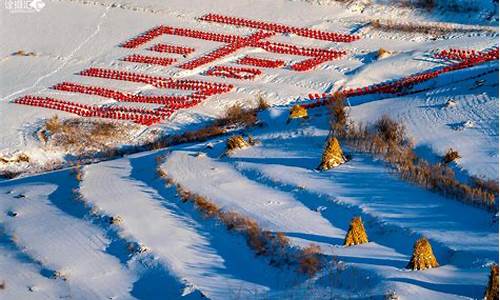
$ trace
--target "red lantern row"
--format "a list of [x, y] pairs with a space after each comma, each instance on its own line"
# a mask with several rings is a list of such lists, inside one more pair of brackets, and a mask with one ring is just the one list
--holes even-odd
[[237, 61], [238, 64], [250, 65], [259, 67], [274, 68], [279, 68], [283, 66], [284, 66], [285, 62], [282, 60], [272, 60], [260, 58], [257, 58], [246, 56]]
[[198, 30], [171, 27], [167, 26], [158, 26], [120, 45], [121, 47], [128, 48], [136, 48], [141, 45], [148, 42], [157, 37], [164, 34], [169, 35], [174, 35], [205, 40], [226, 43], [233, 43], [243, 38], [239, 36], [207, 32]]
[[197, 59], [190, 61], [179, 66], [180, 68], [193, 70], [193, 69], [211, 62], [228, 55], [244, 47], [253, 46], [260, 40], [274, 35], [274, 33], [266, 32], [259, 31], [247, 37], [242, 38], [237, 41], [233, 43], [230, 43], [207, 54]]
[[[438, 76], [441, 74], [474, 66], [488, 61], [499, 60], [498, 47], [485, 52], [475, 52], [475, 55], [469, 55], [461, 61], [435, 70], [431, 70], [416, 74], [391, 82], [381, 83], [359, 88], [344, 90], [340, 92], [347, 97], [355, 96], [359, 96], [377, 93], [394, 94], [401, 93], [403, 89], [422, 82], [429, 80]], [[314, 94], [309, 94], [309, 99], [316, 102], [302, 105], [303, 107], [308, 108], [316, 107], [330, 103], [333, 95], [323, 94], [324, 95]], [[456, 53], [465, 53], [463, 52], [453, 52]], [[472, 54], [473, 52], [468, 53]]]
[[179, 109], [192, 107], [212, 95], [225, 93], [227, 91], [217, 87], [204, 89], [187, 96], [151, 96], [137, 95], [125, 92], [113, 90], [101, 87], [89, 86], [74, 83], [64, 82], [51, 87], [53, 89], [63, 91], [92, 95], [96, 95], [116, 100], [122, 102], [127, 102], [150, 103], [161, 104], [173, 109]]
[[211, 76], [215, 76], [231, 78], [240, 79], [254, 79], [258, 75], [262, 73], [259, 69], [251, 68], [243, 68], [224, 66], [217, 66], [207, 71], [206, 75]]
[[149, 64], [159, 65], [164, 66], [168, 66], [175, 62], [176, 60], [177, 59], [170, 58], [156, 57], [135, 54], [122, 58], [123, 62], [124, 61], [140, 63]]
[[335, 32], [326, 32], [322, 31], [290, 26], [267, 22], [246, 19], [242, 18], [225, 16], [217, 14], [207, 14], [199, 19], [206, 21], [233, 25], [238, 26], [242, 26], [280, 33], [292, 33], [301, 36], [321, 40], [336, 42], [351, 42], [359, 39], [360, 37], [355, 35], [334, 33]]
[[494, 48], [489, 50], [485, 52], [475, 51], [477, 50], [471, 50], [455, 49], [451, 48], [447, 50], [443, 50], [439, 52], [434, 55], [436, 58], [440, 58], [454, 60], [464, 60], [478, 58], [483, 58], [488, 57], [493, 59], [498, 56], [498, 48]]
[[185, 55], [189, 54], [195, 51], [195, 49], [190, 47], [178, 46], [171, 45], [165, 44], [157, 44], [147, 49], [147, 50], [163, 53], [171, 53]]
[[98, 117], [132, 121], [136, 123], [146, 125], [148, 126], [159, 122], [173, 112], [172, 110], [164, 110], [160, 111], [152, 110], [148, 110], [137, 108], [113, 107], [103, 107], [88, 105], [83, 105], [78, 103], [67, 101], [46, 97], [25, 96], [14, 100], [15, 103], [58, 110], [76, 114], [85, 117]]
[[90, 68], [79, 73], [80, 75], [85, 76], [95, 77], [143, 83], [149, 84], [159, 88], [164, 88], [184, 90], [200, 90], [217, 88], [221, 90], [221, 92], [229, 92], [233, 87], [232, 85], [194, 80], [174, 80], [170, 78], [161, 77], [123, 71], [97, 68]]

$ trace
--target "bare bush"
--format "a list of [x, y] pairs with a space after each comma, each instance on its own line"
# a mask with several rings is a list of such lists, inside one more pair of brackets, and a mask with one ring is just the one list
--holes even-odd
[[307, 275], [311, 277], [315, 275], [321, 268], [321, 263], [319, 255], [320, 251], [320, 246], [312, 244], [306, 248], [302, 249], [302, 250], [299, 256], [299, 272]]
[[331, 122], [330, 123], [332, 131], [335, 136], [344, 136], [346, 133], [346, 129], [348, 117], [347, 118], [345, 103], [345, 97], [340, 93], [335, 93], [331, 101], [329, 106], [332, 116]]
[[89, 157], [99, 153], [103, 156], [108, 157], [112, 157], [117, 155], [117, 147], [122, 143], [126, 142], [131, 137], [130, 133], [134, 130], [139, 129], [138, 125], [121, 123], [92, 120], [81, 118], [68, 119], [61, 121], [57, 115], [46, 121], [44, 125], [40, 130], [38, 135], [45, 143], [46, 147], [69, 152], [80, 157]]
[[370, 26], [371, 26], [375, 29], [383, 31], [410, 32], [408, 33], [420, 33], [434, 35], [441, 35], [449, 33], [460, 32], [470, 32], [487, 31], [491, 31], [486, 28], [475, 28], [471, 27], [467, 28], [448, 25], [449, 24], [435, 23], [404, 22], [397, 22], [390, 20], [381, 20], [377, 19], [370, 22]]
[[473, 179], [473, 185], [460, 182], [457, 178], [453, 170], [445, 164], [438, 163], [432, 164], [417, 156], [413, 149], [413, 145], [407, 138], [404, 126], [384, 115], [376, 122], [372, 129], [364, 125], [350, 126], [343, 137], [345, 144], [352, 147], [357, 151], [371, 153], [379, 156], [389, 163], [400, 176], [403, 179], [423, 187], [440, 193], [446, 196], [461, 200], [466, 203], [474, 204], [492, 210], [496, 210], [496, 197], [498, 194], [498, 182], [477, 179]]
[[266, 110], [270, 108], [270, 105], [260, 94], [257, 98], [257, 110], [260, 111]]
[[461, 157], [457, 151], [451, 148], [449, 149], [448, 149], [442, 160], [444, 164], [448, 164], [460, 158], [462, 158]]

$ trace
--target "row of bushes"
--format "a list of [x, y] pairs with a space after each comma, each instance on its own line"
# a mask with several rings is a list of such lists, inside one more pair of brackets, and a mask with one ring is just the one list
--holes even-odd
[[471, 178], [470, 184], [460, 182], [453, 171], [447, 164], [459, 157], [458, 152], [451, 150], [445, 156], [442, 163], [431, 163], [417, 156], [413, 150], [414, 146], [407, 136], [405, 126], [383, 115], [372, 127], [360, 125], [349, 124], [343, 97], [339, 96], [331, 105], [331, 128], [332, 134], [342, 139], [346, 145], [350, 146], [356, 151], [371, 153], [380, 157], [393, 166], [402, 178], [408, 181], [438, 192], [446, 196], [451, 197], [492, 210], [496, 210], [496, 199], [498, 195], [498, 182], [491, 180], [487, 180], [476, 177]]
[[[176, 186], [177, 192], [180, 198], [184, 202], [192, 202], [197, 209], [206, 217], [216, 219], [226, 226], [227, 230], [243, 233], [246, 237], [247, 243], [256, 255], [270, 257], [270, 264], [277, 267], [282, 266], [289, 266], [296, 267], [297, 271], [308, 276], [312, 276], [324, 267], [324, 260], [320, 253], [320, 248], [316, 244], [302, 249], [298, 249], [291, 246], [288, 238], [281, 232], [274, 233], [262, 229], [255, 220], [233, 211], [224, 211], [205, 197], [191, 192], [173, 181], [162, 168], [158, 167], [157, 171], [158, 175], [164, 179], [167, 184]], [[158, 160], [159, 164], [162, 160], [161, 157]]]
[[464, 28], [453, 26], [447, 24], [429, 23], [407, 22], [398, 22], [386, 20], [381, 20], [377, 19], [370, 22], [370, 26], [378, 30], [403, 32], [428, 34], [437, 35], [441, 35], [449, 33], [460, 32], [469, 32], [488, 31], [488, 29], [480, 28]]

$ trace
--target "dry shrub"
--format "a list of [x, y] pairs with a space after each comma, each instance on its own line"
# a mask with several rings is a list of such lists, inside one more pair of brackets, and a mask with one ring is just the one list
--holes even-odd
[[219, 125], [239, 125], [246, 126], [254, 124], [257, 120], [256, 115], [256, 110], [252, 111], [243, 109], [241, 105], [236, 104], [228, 108], [223, 119], [219, 120]]
[[413, 149], [413, 145], [407, 138], [404, 126], [384, 115], [375, 123], [374, 130], [362, 125], [354, 126], [350, 126], [343, 139], [346, 144], [358, 151], [372, 153], [382, 158], [391, 165], [400, 176], [403, 179], [423, 187], [440, 193], [448, 197], [458, 199], [464, 202], [480, 206], [492, 210], [496, 210], [496, 195], [498, 195], [498, 183], [494, 181], [476, 180], [473, 185], [463, 183], [458, 180], [453, 170], [445, 164], [438, 163], [432, 164], [421, 158], [418, 158]]
[[345, 246], [360, 245], [358, 244], [368, 243], [368, 238], [362, 221], [361, 217], [354, 217], [352, 220], [345, 238], [344, 243]]
[[260, 111], [266, 110], [270, 108], [270, 104], [261, 96], [263, 95], [259, 95], [257, 98], [257, 110]]
[[413, 253], [409, 263], [407, 267], [408, 269], [417, 270], [421, 270], [438, 267], [439, 265], [433, 253], [432, 246], [426, 238], [420, 238], [415, 242], [414, 247]]
[[80, 157], [94, 156], [99, 152], [101, 156], [108, 157], [112, 157], [118, 154], [116, 147], [121, 144], [127, 142], [131, 137], [130, 132], [139, 128], [136, 124], [112, 122], [108, 122], [100, 120], [91, 120], [84, 118], [79, 118], [69, 119], [61, 121], [56, 115], [46, 121], [42, 129], [40, 129], [38, 136], [43, 137], [46, 147], [53, 148], [69, 152]]
[[220, 211], [220, 209], [213, 203], [208, 201], [206, 198], [199, 195], [195, 195], [192, 197], [195, 204], [198, 209], [201, 210], [205, 217], [214, 217], [219, 215]]
[[391, 118], [386, 115], [384, 115], [375, 123], [375, 127], [378, 132], [378, 134], [386, 143], [393, 144], [403, 144], [405, 140], [405, 130], [404, 126], [400, 123], [391, 119]]
[[157, 175], [160, 177], [166, 178], [167, 177], [167, 173], [166, 172], [163, 168], [159, 167], [155, 170], [157, 171]]
[[462, 158], [461, 157], [457, 151], [451, 148], [449, 149], [448, 149], [444, 157], [443, 158], [443, 162], [444, 164], [448, 164], [460, 158]]
[[333, 134], [337, 136], [344, 136], [346, 133], [346, 129], [348, 117], [346, 113], [345, 98], [341, 93], [335, 93], [330, 101], [329, 107], [331, 114], [330, 124]]
[[222, 135], [226, 133], [228, 127], [235, 126], [241, 126], [248, 127], [254, 125], [257, 119], [257, 113], [260, 108], [246, 110], [239, 105], [234, 105], [227, 109], [224, 117], [216, 120], [211, 124], [198, 130], [188, 131], [180, 135], [178, 135], [165, 139], [160, 139], [146, 146], [147, 149], [160, 149], [169, 146], [185, 143], [198, 142], [202, 142], [214, 137]]
[[3, 280], [0, 284], [0, 290], [4, 290], [6, 286], [5, 280], [4, 282]]
[[168, 142], [158, 148], [163, 148], [169, 145], [175, 145], [185, 143], [198, 142], [202, 142], [214, 137], [224, 134], [226, 130], [220, 126], [216, 125], [212, 125], [207, 127], [206, 127], [193, 131], [188, 131], [180, 135], [172, 137]]
[[307, 275], [311, 277], [315, 275], [321, 268], [322, 266], [319, 254], [320, 254], [320, 246], [312, 244], [306, 248], [302, 249], [302, 250], [299, 256], [299, 272]]
[[480, 177], [472, 176], [471, 181], [472, 179], [473, 186], [474, 188], [482, 190], [495, 195], [496, 196], [498, 196], [499, 192], [499, 182], [495, 180], [482, 178]]
[[29, 163], [30, 161], [30, 156], [25, 153], [20, 153], [13, 157], [4, 157], [0, 156], [0, 163], [6, 164], [9, 163], [23, 163], [21, 162]]
[[374, 29], [386, 31], [394, 31], [414, 33], [420, 33], [434, 35], [441, 35], [449, 33], [458, 32], [468, 32], [489, 31], [488, 29], [482, 28], [464, 28], [453, 26], [447, 24], [433, 23], [404, 22], [397, 22], [390, 20], [382, 20], [377, 19], [370, 22], [370, 24]]
[[499, 298], [499, 266], [495, 264], [491, 266], [490, 274], [487, 288], [486, 290], [484, 299], [489, 300], [498, 300]]
[[13, 56], [36, 56], [36, 53], [34, 52], [28, 52], [23, 50], [19, 50], [17, 51], [12, 53]]
[[78, 164], [72, 168], [72, 172], [75, 176], [75, 179], [80, 182], [83, 180], [83, 176], [84, 176], [82, 167]]
[[53, 134], [61, 131], [63, 126], [63, 125], [58, 116], [56, 115], [54, 115], [54, 116], [47, 120], [45, 124], [45, 129], [52, 133]]

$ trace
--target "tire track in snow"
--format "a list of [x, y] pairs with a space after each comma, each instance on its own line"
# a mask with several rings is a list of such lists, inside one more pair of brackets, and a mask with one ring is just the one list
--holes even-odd
[[[210, 246], [206, 238], [198, 233], [194, 225], [183, 217], [177, 215], [159, 202], [161, 198], [155, 190], [138, 181], [130, 178], [132, 168], [129, 159], [119, 159], [85, 167], [85, 174], [80, 190], [86, 201], [97, 209], [111, 216], [120, 216], [122, 221], [119, 225], [125, 238], [136, 241], [148, 248], [151, 252], [172, 274], [180, 279], [186, 286], [183, 294], [189, 294], [197, 289], [210, 299], [226, 299], [232, 295], [244, 298], [267, 291], [268, 287], [237, 279], [224, 273], [225, 268], [224, 261]], [[152, 167], [151, 172], [156, 172]]]
[[101, 299], [105, 298], [122, 299], [132, 299], [133, 297], [129, 294], [134, 278], [120, 263], [115, 257], [109, 255], [104, 252], [109, 242], [97, 227], [69, 216], [52, 205], [47, 197], [56, 190], [56, 185], [48, 184], [33, 183], [15, 187], [14, 191], [17, 195], [21, 194], [25, 197], [19, 198], [11, 191], [6, 192], [5, 188], [0, 189], [0, 209], [3, 215], [7, 216], [4, 223], [5, 230], [14, 240], [16, 244], [35, 260], [50, 269], [62, 273], [70, 290], [70, 296], [75, 299]]

